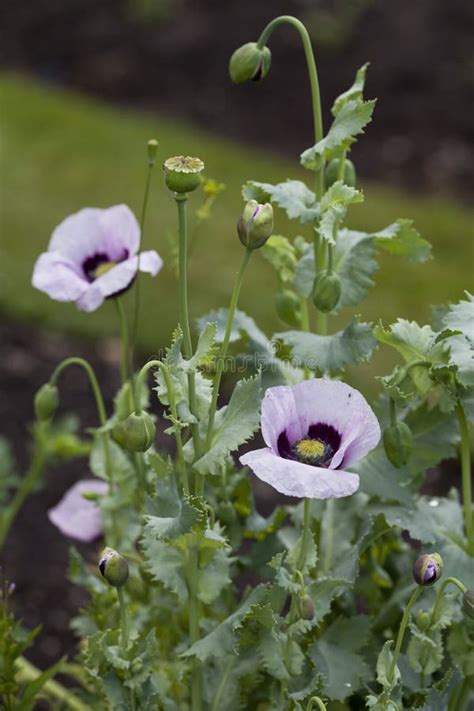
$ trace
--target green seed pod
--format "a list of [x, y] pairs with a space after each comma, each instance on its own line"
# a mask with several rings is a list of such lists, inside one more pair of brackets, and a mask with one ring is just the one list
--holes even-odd
[[123, 445], [126, 450], [137, 452], [145, 452], [151, 447], [154, 441], [156, 433], [156, 428], [152, 418], [147, 412], [141, 411], [139, 414], [133, 413], [123, 422]]
[[271, 62], [271, 53], [268, 47], [259, 48], [255, 42], [249, 42], [240, 47], [232, 54], [229, 64], [229, 73], [233, 82], [239, 84], [250, 80], [254, 81], [258, 81], [264, 78], [269, 70]]
[[148, 163], [150, 166], [154, 166], [156, 161], [156, 157], [158, 150], [159, 145], [157, 139], [150, 139], [148, 142], [147, 147]]
[[474, 620], [474, 589], [469, 589], [463, 594], [462, 607], [463, 611], [465, 615]]
[[164, 162], [165, 182], [170, 191], [181, 194], [190, 192], [196, 189], [201, 183], [201, 174], [205, 167], [203, 161], [198, 158], [187, 156], [176, 156], [168, 159]]
[[416, 583], [422, 586], [430, 586], [437, 582], [442, 575], [443, 567], [443, 562], [441, 556], [437, 553], [431, 553], [420, 556], [415, 562], [413, 566], [413, 576]]
[[125, 558], [116, 551], [107, 547], [104, 550], [101, 556], [98, 567], [101, 574], [110, 585], [117, 588], [122, 587], [127, 581], [129, 574], [129, 567]]
[[324, 313], [328, 313], [334, 310], [339, 302], [341, 294], [341, 282], [339, 277], [335, 272], [324, 270], [317, 274], [314, 284], [313, 295], [313, 301], [317, 309]]
[[295, 328], [300, 328], [302, 321], [301, 304], [297, 295], [293, 291], [283, 288], [277, 292], [275, 302], [276, 310], [279, 317], [283, 322]]
[[314, 619], [315, 613], [315, 609], [313, 601], [309, 595], [304, 595], [299, 599], [298, 606], [300, 615], [302, 619], [310, 621]]
[[36, 416], [39, 421], [47, 421], [53, 417], [59, 404], [59, 392], [57, 386], [50, 383], [46, 383], [40, 387], [35, 396], [34, 401], [34, 407]]
[[270, 203], [260, 204], [255, 200], [250, 200], [244, 208], [237, 225], [238, 236], [242, 244], [251, 250], [257, 249], [263, 246], [271, 235], [273, 230], [273, 209]]
[[[326, 166], [325, 171], [325, 185], [327, 189], [337, 181], [339, 180], [339, 175], [340, 159], [332, 159]], [[351, 160], [345, 158], [344, 165], [344, 169], [343, 182], [350, 187], [356, 187], [356, 174], [354, 165]]]
[[411, 454], [413, 443], [411, 429], [403, 422], [399, 422], [389, 426], [383, 431], [383, 444], [387, 457], [394, 467], [399, 468], [406, 464]]

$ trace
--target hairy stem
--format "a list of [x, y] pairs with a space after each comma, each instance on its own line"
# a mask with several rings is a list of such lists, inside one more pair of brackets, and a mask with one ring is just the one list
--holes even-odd
[[472, 490], [471, 467], [470, 445], [469, 432], [467, 421], [464, 409], [460, 401], [458, 401], [456, 408], [459, 423], [461, 438], [461, 455], [462, 487], [464, 520], [467, 543], [467, 550], [470, 555], [474, 557], [474, 515], [472, 503]]
[[117, 587], [117, 593], [120, 610], [120, 644], [123, 657], [126, 656], [127, 649], [128, 645], [128, 621], [126, 604], [124, 599], [124, 595], [122, 587]]
[[420, 585], [414, 591], [404, 611], [404, 612], [399, 629], [395, 648], [390, 666], [388, 672], [388, 678], [391, 682], [401, 649], [405, 633], [410, 617], [412, 609], [423, 589]]
[[456, 578], [450, 576], [443, 580], [438, 589], [434, 605], [432, 611], [430, 621], [430, 627], [436, 619], [439, 608], [446, 588], [449, 584], [453, 584], [459, 589], [461, 593], [465, 593], [467, 589], [465, 585], [460, 581]]

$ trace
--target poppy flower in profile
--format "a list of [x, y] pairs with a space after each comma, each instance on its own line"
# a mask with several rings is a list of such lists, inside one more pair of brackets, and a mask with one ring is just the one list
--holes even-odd
[[130, 286], [138, 270], [156, 275], [163, 265], [161, 257], [153, 249], [137, 255], [140, 243], [140, 227], [131, 210], [125, 205], [117, 205], [106, 209], [86, 208], [68, 217], [55, 228], [48, 247], [48, 251], [40, 255], [35, 265], [32, 280], [33, 286], [49, 295], [53, 299], [64, 302], [74, 301], [79, 309], [88, 312], [96, 310], [106, 298], [119, 294]]
[[249, 466], [258, 477], [281, 493], [296, 497], [322, 499], [345, 497], [355, 493], [359, 486], [359, 475], [346, 470], [349, 466], [363, 457], [379, 443], [380, 429], [377, 418], [360, 392], [342, 382], [325, 379], [306, 380], [293, 386], [278, 386], [267, 389], [262, 405], [261, 429], [267, 447], [249, 452], [239, 459], [242, 464]]
[[91, 480], [82, 480], [73, 485], [66, 493], [59, 503], [48, 511], [48, 519], [66, 536], [84, 542], [91, 542], [102, 534], [102, 516], [101, 511], [96, 501], [85, 498], [89, 493], [100, 496], [107, 494], [109, 488], [107, 482], [93, 479]]

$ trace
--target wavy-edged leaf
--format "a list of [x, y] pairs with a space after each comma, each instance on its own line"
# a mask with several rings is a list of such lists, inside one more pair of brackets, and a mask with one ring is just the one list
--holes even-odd
[[366, 63], [357, 70], [354, 82], [350, 88], [338, 96], [334, 102], [331, 111], [335, 117], [347, 103], [351, 101], [362, 101], [367, 69], [370, 63]]
[[319, 214], [319, 207], [316, 201], [315, 195], [302, 181], [294, 180], [289, 180], [275, 185], [253, 181], [246, 182], [241, 190], [245, 200], [255, 199], [261, 202], [270, 202], [274, 203], [285, 210], [290, 219], [298, 219], [302, 224], [313, 223]]

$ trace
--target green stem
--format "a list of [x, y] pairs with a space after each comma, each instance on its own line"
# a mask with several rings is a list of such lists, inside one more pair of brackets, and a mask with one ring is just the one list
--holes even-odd
[[325, 573], [329, 572], [332, 564], [334, 541], [334, 506], [335, 504], [334, 499], [328, 499], [326, 505], [325, 528], [325, 537], [323, 569]]
[[345, 167], [345, 163], [347, 151], [343, 150], [340, 160], [338, 174], [338, 178], [339, 182], [344, 180]]
[[446, 588], [449, 584], [453, 584], [459, 589], [461, 593], [465, 593], [467, 589], [463, 583], [454, 577], [446, 577], [440, 585], [438, 589], [434, 605], [432, 611], [430, 621], [430, 627], [436, 619], [440, 604]]
[[[5, 509], [0, 519], [0, 549], [2, 548], [15, 519], [25, 500], [35, 488], [44, 468], [46, 460], [46, 456], [43, 436], [41, 431], [35, 431], [35, 445], [30, 466], [26, 474], [22, 479], [20, 484], [13, 497]], [[39, 425], [40, 430], [43, 427]]]
[[410, 617], [411, 611], [423, 589], [421, 586], [417, 586], [412, 595], [405, 609], [400, 625], [395, 648], [387, 676], [390, 682], [392, 681], [394, 672], [402, 646], [404, 636]]
[[[198, 552], [195, 550], [190, 550], [190, 566], [188, 582], [189, 596], [189, 632], [191, 643], [197, 642], [200, 638], [200, 627], [199, 623], [200, 613], [200, 604], [197, 596], [198, 576]], [[191, 707], [192, 711], [202, 711], [202, 672], [199, 660], [195, 658], [192, 662], [191, 701]]]
[[[319, 84], [317, 69], [310, 37], [306, 28], [302, 22], [293, 16], [284, 15], [274, 19], [265, 27], [258, 40], [257, 44], [259, 48], [263, 48], [267, 43], [271, 35], [276, 28], [283, 24], [288, 24], [294, 27], [300, 35], [304, 50], [307, 66], [311, 91], [314, 132], [314, 139], [317, 144], [323, 137], [323, 125]], [[315, 186], [316, 196], [319, 201], [324, 191], [324, 161], [315, 177]]]
[[300, 572], [304, 566], [306, 558], [306, 552], [308, 540], [310, 532], [310, 522], [311, 504], [311, 500], [305, 497], [304, 502], [304, 511], [303, 515], [302, 536], [300, 554], [298, 558], [297, 567]]
[[227, 318], [226, 328], [223, 341], [217, 359], [216, 371], [214, 376], [213, 385], [212, 399], [210, 407], [205, 448], [208, 450], [211, 444], [220, 385], [231, 335], [235, 313], [243, 281], [243, 277], [251, 255], [251, 250], [246, 249], [242, 259], [240, 267], [235, 279], [230, 305]]
[[321, 711], [326, 711], [326, 706], [318, 696], [313, 696], [309, 701], [307, 706], [306, 711], [312, 711], [313, 709], [313, 704], [317, 704], [316, 705], [320, 710]]
[[[188, 194], [179, 194], [175, 196], [178, 212], [179, 238], [179, 316], [180, 322], [183, 332], [183, 347], [184, 353], [187, 358], [191, 358], [193, 351], [190, 327], [187, 284], [187, 204]], [[197, 411], [195, 377], [195, 372], [189, 371], [188, 376], [189, 404], [191, 413], [197, 418]], [[196, 458], [200, 457], [202, 452], [200, 435], [197, 423], [191, 425]]]
[[122, 385], [126, 383], [130, 375], [130, 363], [129, 358], [130, 354], [129, 349], [129, 336], [127, 315], [121, 298], [115, 298], [115, 303], [119, 319], [120, 327], [121, 354], [120, 359], [120, 373]]
[[120, 612], [120, 643], [122, 654], [125, 658], [127, 652], [128, 642], [128, 621], [126, 604], [124, 598], [123, 588], [118, 586], [117, 590], [117, 594], [119, 602]]
[[395, 402], [391, 397], [389, 401], [390, 418], [390, 422], [391, 426], [395, 426], [397, 425], [397, 421], [396, 408]]
[[[74, 711], [90, 711], [90, 706], [82, 702], [77, 698], [67, 689], [59, 683], [50, 678], [41, 689], [45, 692], [59, 701], [65, 704]], [[42, 673], [24, 657], [17, 658], [18, 672], [20, 681], [33, 682], [37, 680]]]
[[456, 407], [458, 418], [461, 437], [461, 455], [462, 487], [463, 503], [465, 530], [467, 542], [467, 550], [470, 555], [474, 556], [474, 515], [472, 503], [472, 489], [471, 468], [470, 445], [468, 425], [464, 409], [459, 400]]
[[226, 666], [212, 703], [211, 711], [221, 711], [223, 705], [220, 705], [227, 681], [228, 678], [233, 666], [235, 663], [235, 658], [233, 655], [229, 655], [229, 660]]

